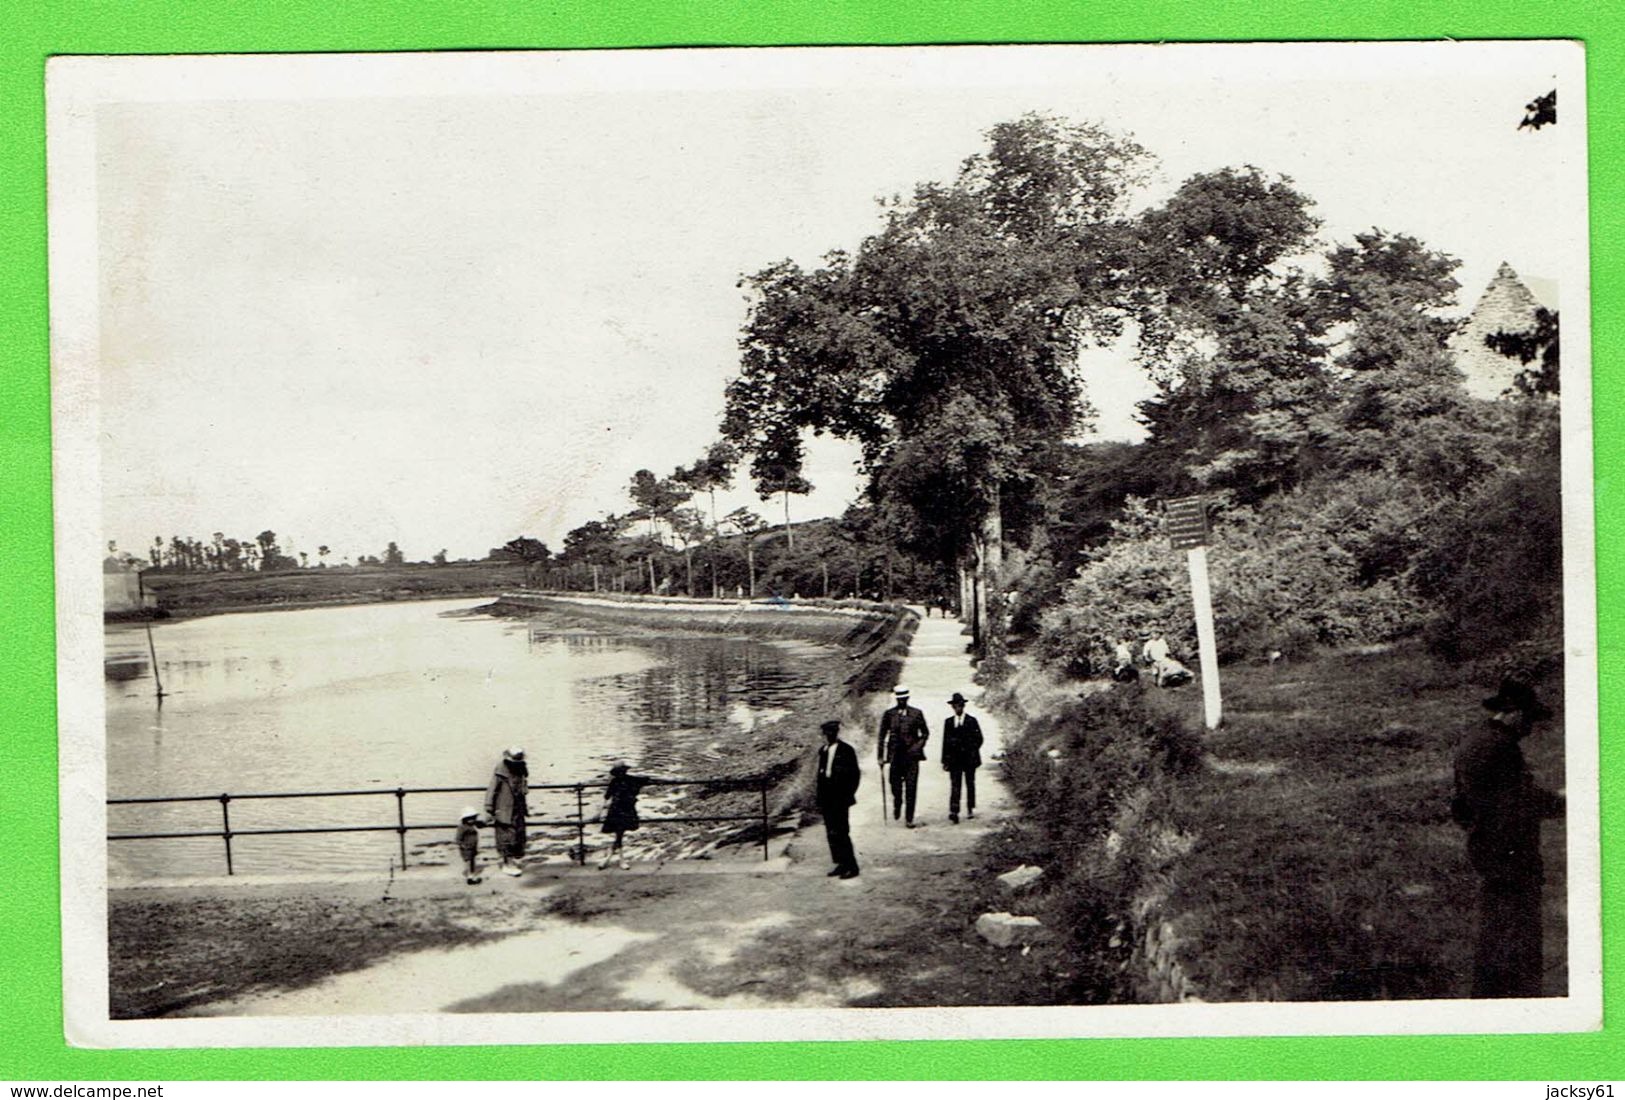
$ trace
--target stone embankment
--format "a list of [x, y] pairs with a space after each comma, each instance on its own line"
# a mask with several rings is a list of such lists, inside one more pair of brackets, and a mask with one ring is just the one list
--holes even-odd
[[[1188, 974], [1178, 912], [1169, 911], [1169, 885], [1190, 842], [1152, 809], [1151, 787], [1160, 780], [1155, 767], [1134, 779], [1124, 776], [1129, 785], [1095, 839], [1052, 852], [1059, 865], [1041, 868], [1019, 867], [998, 878], [1016, 909], [1063, 921], [1069, 910], [1063, 897], [1075, 881], [1121, 883], [1122, 894], [1105, 903], [1119, 915], [1115, 928], [1099, 929], [1097, 936], [1073, 935], [1073, 943], [1086, 952], [1092, 939], [1101, 954], [1120, 960], [1120, 997], [1140, 1004], [1203, 1001], [1202, 991]], [[988, 694], [987, 702], [1010, 729], [1010, 746], [1018, 753], [1038, 754], [1057, 772], [1092, 765], [1061, 750], [1057, 718], [1077, 705], [1078, 685], [1061, 683], [1035, 668], [1021, 666], [1013, 677]], [[1054, 808], [1043, 802], [1057, 792], [1052, 788], [1029, 787], [1022, 820], [1031, 829]], [[1084, 696], [1114, 690], [1108, 683], [1086, 684]], [[1124, 875], [1122, 863], [1134, 851], [1137, 872]], [[1132, 736], [1131, 730], [1099, 730], [1102, 737]]]
[[[507, 592], [485, 609], [492, 614], [543, 618], [581, 628], [677, 635], [698, 633], [736, 635], [803, 648], [798, 653], [806, 666], [809, 683], [791, 715], [758, 726], [730, 751], [730, 774], [768, 776], [772, 782], [768, 814], [777, 821], [812, 808], [811, 747], [817, 745], [818, 722], [833, 716], [854, 727], [868, 723], [874, 700], [891, 690], [898, 680], [920, 619], [918, 613], [902, 605], [853, 600], [741, 600], [538, 591]], [[702, 791], [692, 796], [697, 804], [708, 798]]]

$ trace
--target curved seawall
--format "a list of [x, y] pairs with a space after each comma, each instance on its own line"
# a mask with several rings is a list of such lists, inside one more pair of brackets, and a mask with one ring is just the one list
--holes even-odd
[[[789, 714], [756, 727], [729, 752], [726, 773], [728, 777], [766, 776], [770, 779], [769, 812], [776, 819], [812, 807], [813, 750], [820, 742], [818, 725], [831, 717], [843, 721], [845, 738], [863, 747], [886, 693], [897, 683], [919, 617], [903, 605], [853, 601], [746, 601], [659, 597], [613, 597], [571, 592], [507, 592], [485, 610], [493, 614], [537, 618], [575, 628], [627, 633], [732, 635], [785, 644], [808, 670], [808, 688], [796, 698]], [[685, 796], [684, 804], [693, 812], [729, 796], [698, 790]], [[759, 830], [747, 830], [735, 839], [759, 839]]]

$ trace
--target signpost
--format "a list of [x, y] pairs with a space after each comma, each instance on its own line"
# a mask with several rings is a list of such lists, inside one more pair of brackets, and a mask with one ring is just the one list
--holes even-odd
[[1172, 548], [1186, 551], [1196, 620], [1206, 728], [1212, 730], [1220, 724], [1222, 712], [1210, 583], [1207, 560], [1209, 533], [1205, 500], [1199, 496], [1169, 500], [1166, 505], [1166, 522]]

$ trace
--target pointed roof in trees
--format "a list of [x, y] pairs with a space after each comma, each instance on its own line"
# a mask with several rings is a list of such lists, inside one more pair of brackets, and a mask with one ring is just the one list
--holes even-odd
[[1465, 377], [1464, 386], [1475, 397], [1490, 399], [1501, 397], [1512, 385], [1513, 379], [1524, 366], [1515, 359], [1501, 354], [1487, 346], [1486, 338], [1498, 332], [1520, 332], [1534, 328], [1536, 309], [1542, 305], [1509, 263], [1503, 261], [1462, 328], [1449, 342], [1458, 366]]

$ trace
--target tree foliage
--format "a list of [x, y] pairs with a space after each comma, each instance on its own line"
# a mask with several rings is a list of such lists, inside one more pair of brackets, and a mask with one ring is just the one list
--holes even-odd
[[1487, 346], [1503, 355], [1516, 359], [1526, 366], [1536, 364], [1514, 377], [1513, 388], [1524, 396], [1558, 395], [1560, 391], [1560, 321], [1558, 312], [1537, 306], [1534, 324], [1529, 330], [1512, 332], [1502, 331], [1488, 335], [1485, 339]]
[[[504, 543], [503, 550], [511, 556], [528, 565], [547, 561], [553, 554], [543, 541], [527, 536], [519, 536]], [[392, 549], [395, 544], [390, 543]]]

